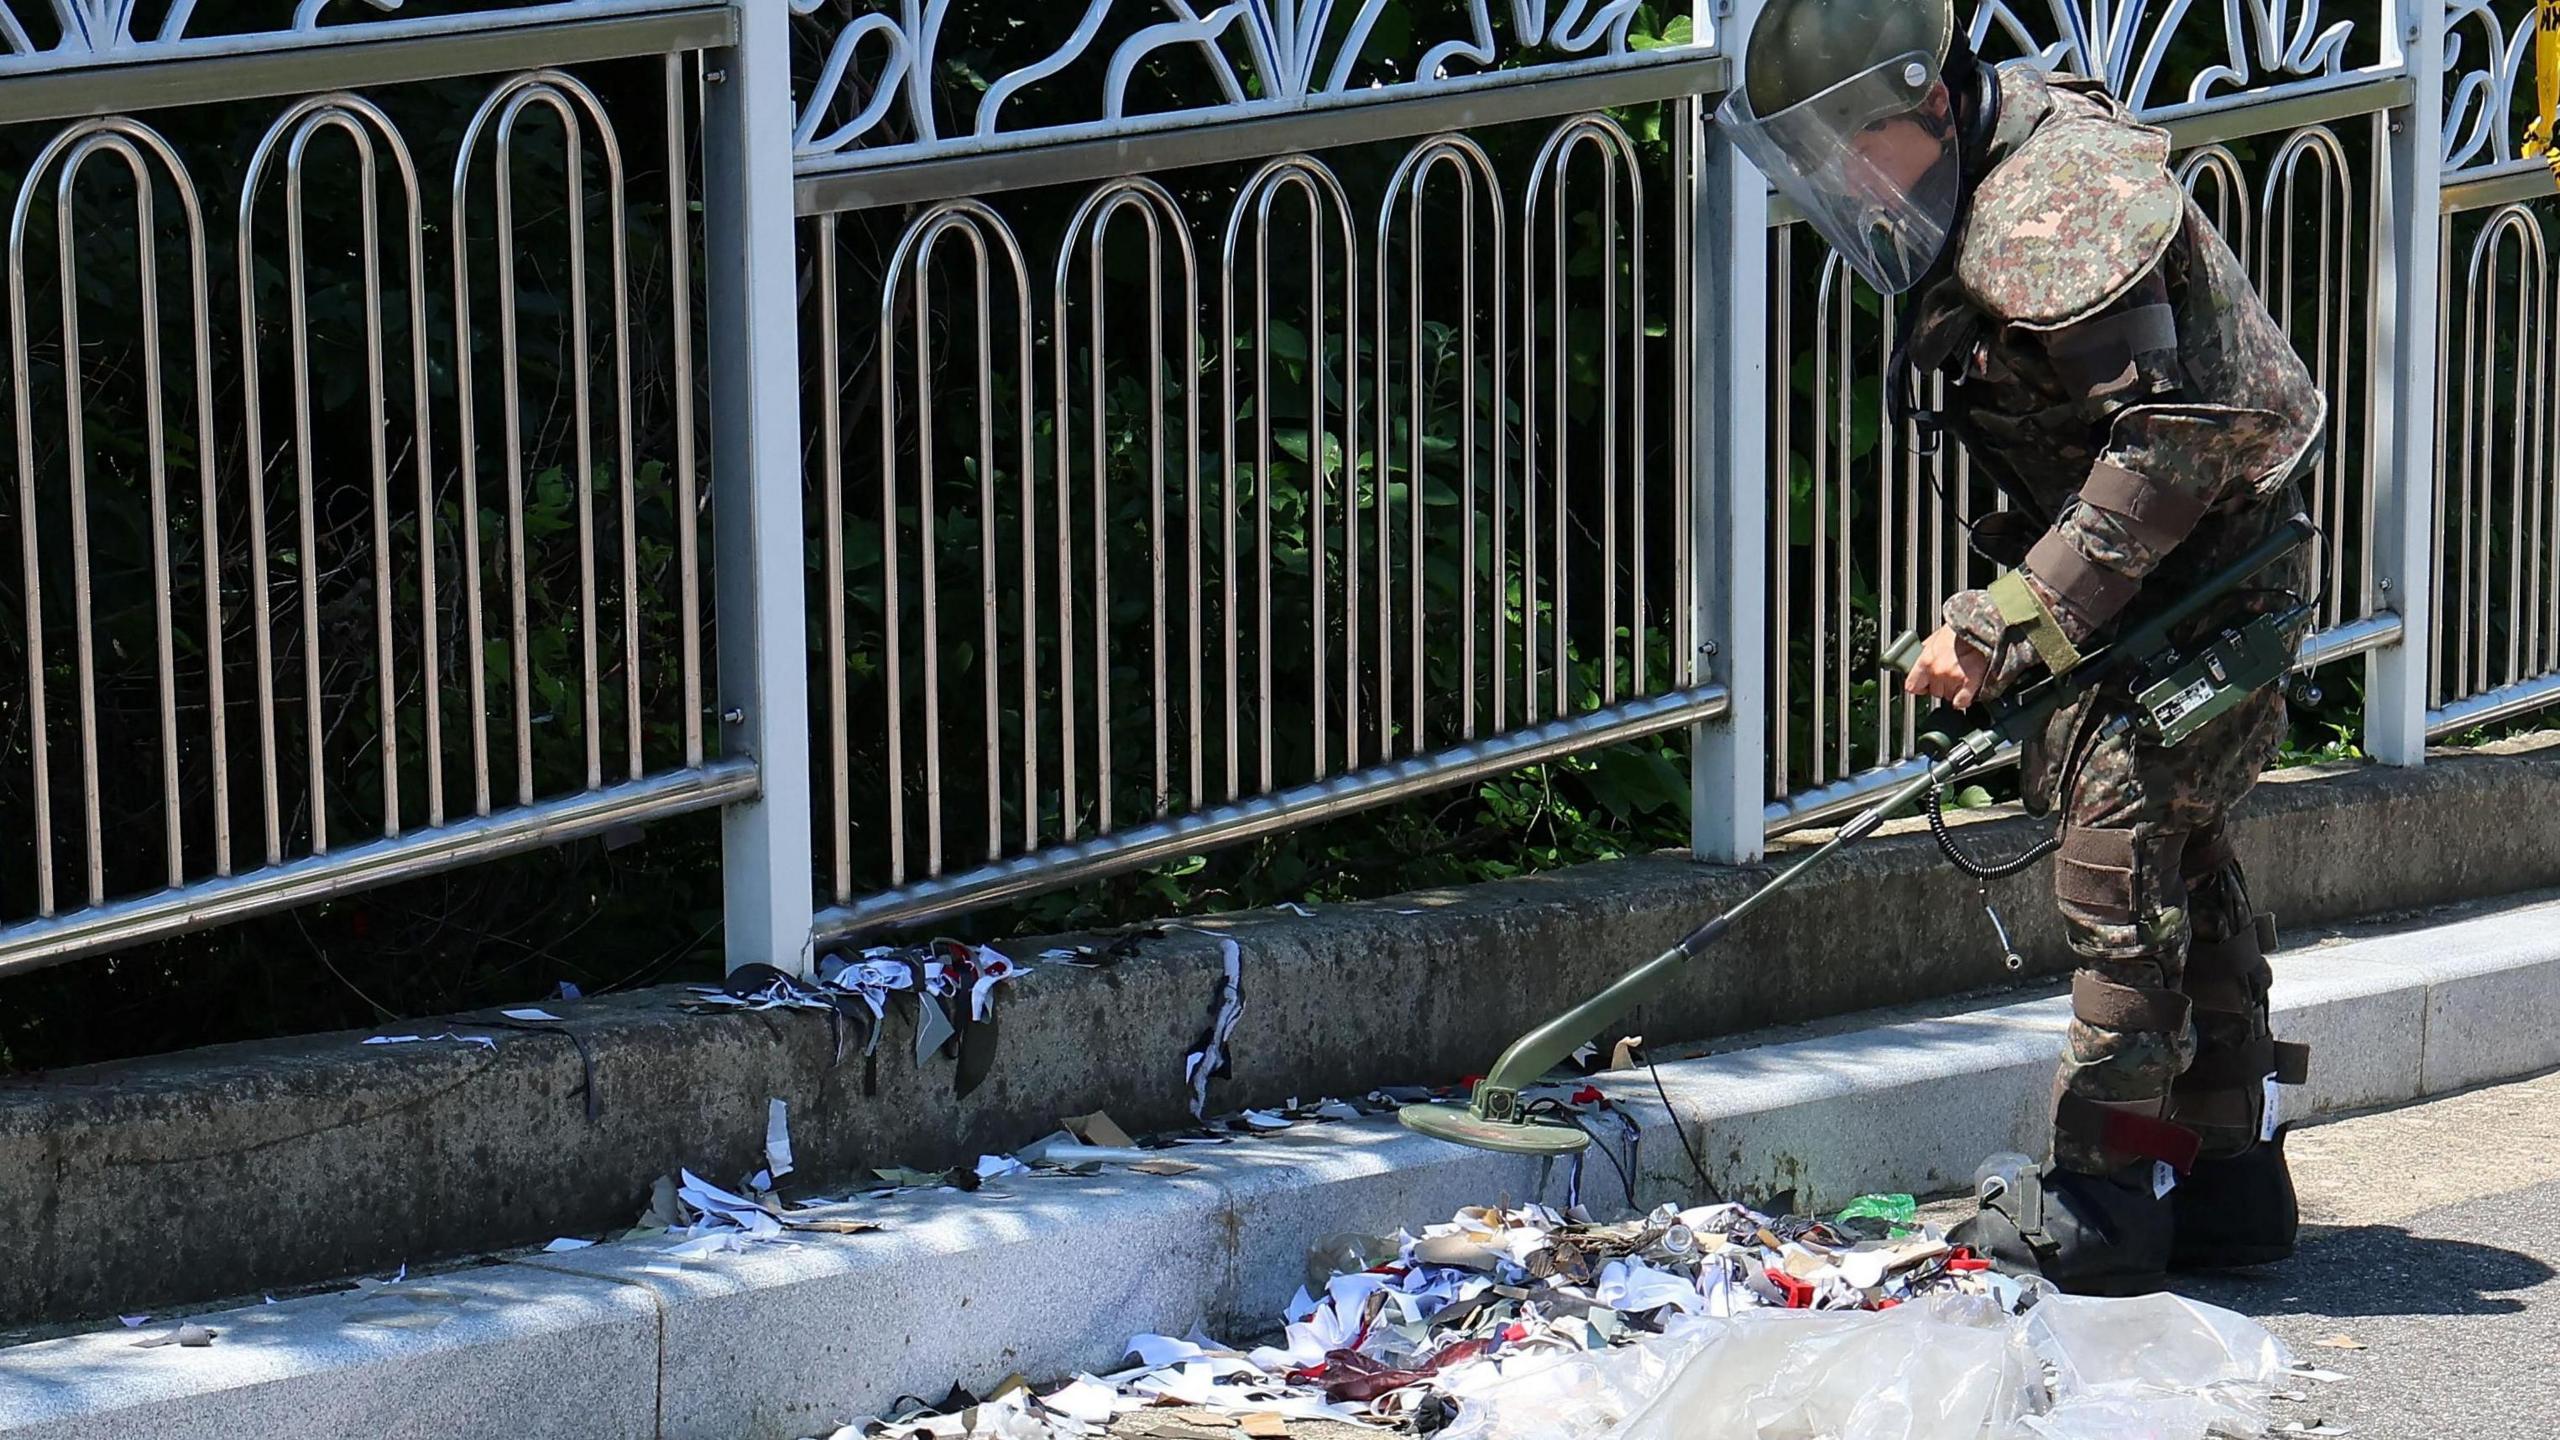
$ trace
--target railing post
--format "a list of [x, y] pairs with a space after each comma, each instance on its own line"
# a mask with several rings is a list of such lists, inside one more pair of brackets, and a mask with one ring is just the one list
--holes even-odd
[[[1767, 291], [1767, 191], [1763, 178], [1708, 121], [1704, 99], [1692, 107], [1704, 134], [1693, 135], [1692, 203], [1695, 220], [1691, 294], [1692, 418], [1693, 629], [1703, 669], [1728, 688], [1728, 713], [1695, 729], [1692, 748], [1692, 851], [1699, 860], [1738, 864], [1759, 858], [1765, 846], [1767, 509], [1766, 399], [1769, 298]], [[1757, 4], [1700, 0], [1696, 22], [1703, 28], [1718, 9], [1719, 44], [1730, 54], [1751, 23]]]
[[706, 250], [720, 710], [724, 753], [752, 755], [760, 772], [759, 797], [723, 812], [725, 951], [730, 968], [761, 961], [801, 975], [809, 972], [814, 885], [801, 478], [791, 77], [787, 9], [779, 0], [746, 0], [738, 5], [739, 41], [733, 49], [709, 53], [704, 124]]
[[2443, 92], [2442, 63], [2445, 0], [2395, 0], [2396, 25], [2384, 35], [2386, 57], [2395, 50], [2414, 84], [2411, 104], [2390, 118], [2382, 172], [2377, 178], [2387, 223], [2378, 228], [2376, 304], [2379, 326], [2372, 373], [2377, 410], [2375, 513], [2373, 517], [2375, 604], [2396, 612], [2403, 623], [2399, 643], [2369, 653], [2364, 698], [2364, 749], [2374, 760], [2395, 765], [2421, 765], [2426, 747], [2436, 578], [2432, 573], [2437, 457], [2437, 415]]

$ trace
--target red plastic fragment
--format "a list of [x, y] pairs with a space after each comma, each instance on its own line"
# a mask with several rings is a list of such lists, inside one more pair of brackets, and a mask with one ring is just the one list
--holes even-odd
[[1815, 1289], [1811, 1282], [1799, 1279], [1778, 1268], [1771, 1268], [1766, 1271], [1767, 1279], [1779, 1291], [1786, 1308], [1809, 1308], [1813, 1304]]

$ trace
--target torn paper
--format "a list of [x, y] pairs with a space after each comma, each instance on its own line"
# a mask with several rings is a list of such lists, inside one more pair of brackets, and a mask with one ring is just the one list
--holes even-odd
[[1085, 1144], [1104, 1147], [1135, 1148], [1137, 1142], [1105, 1112], [1098, 1111], [1088, 1115], [1064, 1117], [1060, 1122], [1063, 1129]]
[[1185, 1080], [1191, 1091], [1190, 1112], [1195, 1118], [1205, 1118], [1210, 1081], [1228, 1072], [1227, 1044], [1245, 1007], [1240, 985], [1241, 950], [1234, 938], [1220, 937], [1224, 971], [1217, 1007], [1204, 1040], [1185, 1056]]
[[446, 1032], [430, 1036], [410, 1035], [368, 1037], [360, 1043], [367, 1045], [394, 1045], [448, 1041], [479, 1046], [494, 1052], [497, 1044], [492, 1036]]
[[795, 1166], [789, 1132], [787, 1103], [779, 1098], [769, 1098], [765, 1150], [770, 1175], [777, 1178], [790, 1174]]
[[562, 1017], [538, 1008], [526, 1008], [524, 1009], [507, 1009], [500, 1012], [503, 1017], [512, 1020], [528, 1022], [560, 1022]]

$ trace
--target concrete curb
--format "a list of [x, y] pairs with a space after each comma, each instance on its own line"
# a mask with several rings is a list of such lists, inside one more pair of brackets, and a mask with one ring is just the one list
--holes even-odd
[[[1299, 1285], [1304, 1247], [1330, 1230], [1388, 1231], [1494, 1199], [1562, 1198], [1563, 1167], [1456, 1149], [1374, 1121], [1312, 1127], [1190, 1155], [1205, 1168], [1182, 1178], [1015, 1179], [970, 1197], [935, 1193], [862, 1206], [891, 1229], [670, 1267], [653, 1246], [604, 1246], [374, 1290], [199, 1318], [223, 1334], [209, 1349], [134, 1349], [134, 1331], [87, 1335], [0, 1351], [0, 1435], [19, 1440], [256, 1433], [264, 1440], [347, 1435], [793, 1437], [892, 1406], [900, 1395], [1113, 1365], [1131, 1332], [1255, 1334]], [[1664, 1064], [1661, 1078], [1717, 1191], [1755, 1196], [1793, 1187], [1800, 1207], [1826, 1210], [1860, 1190], [1959, 1188], [1985, 1152], [2035, 1147], [2065, 1001], [2057, 997], [1888, 1023]], [[2279, 1031], [2316, 1047], [2312, 1084], [2293, 1098], [2314, 1114], [2388, 1103], [2560, 1065], [2560, 898], [2540, 897], [2488, 915], [2298, 950], [2277, 958]], [[1645, 1125], [1636, 1187], [1646, 1204], [1698, 1188], [1649, 1082], [1636, 1074], [1603, 1085]], [[1583, 1180], [1594, 1197], [1615, 1181], [1595, 1160]]]
[[[1206, 1021], [1221, 982], [1216, 938], [1175, 928], [1106, 970], [1039, 969], [1004, 993], [996, 1064], [982, 1088], [958, 1097], [951, 1060], [912, 1058], [913, 1005], [894, 1008], [876, 1068], [877, 1094], [818, 1015], [687, 1015], [680, 990], [556, 1003], [576, 1038], [499, 1032], [496, 1051], [461, 1045], [360, 1046], [361, 1031], [219, 1048], [0, 1081], [0, 1232], [21, 1247], [0, 1264], [0, 1327], [202, 1301], [595, 1232], [628, 1220], [652, 1179], [679, 1166], [730, 1176], [755, 1168], [768, 1096], [787, 1100], [802, 1176], [811, 1185], [847, 1184], [873, 1166], [942, 1167], [1030, 1142], [1064, 1115], [1103, 1109], [1139, 1132], [1185, 1122], [1181, 1052]], [[1291, 916], [1271, 911], [1198, 921], [1241, 942], [1248, 1013], [1212, 1102], [1224, 1109], [1459, 1075], [1484, 1067], [1497, 1044], [1593, 991], [1774, 872], [1654, 857]], [[2256, 899], [2291, 927], [2560, 885], [2560, 735], [2406, 770], [2365, 767], [2270, 777], [2234, 825]], [[1748, 918], [1698, 974], [1630, 1019], [1659, 1046], [1940, 998], [2002, 979], [1974, 893], [1916, 822], [1858, 845]], [[2034, 978], [2067, 968], [2045, 864], [1992, 887]], [[1992, 812], [1958, 819], [1984, 855], [2017, 854], [2043, 827]], [[417, 1034], [485, 1029], [466, 1016], [401, 1024]], [[588, 1116], [582, 1054], [591, 1056], [600, 1112]]]

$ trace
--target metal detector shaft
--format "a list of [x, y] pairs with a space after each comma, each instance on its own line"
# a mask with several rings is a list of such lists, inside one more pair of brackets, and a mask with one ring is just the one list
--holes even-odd
[[1934, 759], [1925, 773], [1901, 784], [1840, 828], [1830, 839], [1726, 911], [1688, 933], [1661, 954], [1626, 973], [1602, 991], [1514, 1041], [1475, 1089], [1470, 1110], [1481, 1121], [1519, 1123], [1521, 1089], [1536, 1082], [1586, 1041], [1663, 989], [1676, 971], [1764, 901], [1822, 863], [1844, 845], [1866, 837], [1928, 793], [1993, 756], [2006, 744], [2036, 731], [2057, 709], [2169, 649], [2172, 633], [2314, 533], [2309, 520], [2298, 515], [2279, 526], [2247, 554], [2064, 675], [2047, 678], [1998, 703], [1988, 717], [1955, 716], [1965, 732], [1953, 741], [1937, 728], [1937, 716], [1921, 748]]

